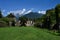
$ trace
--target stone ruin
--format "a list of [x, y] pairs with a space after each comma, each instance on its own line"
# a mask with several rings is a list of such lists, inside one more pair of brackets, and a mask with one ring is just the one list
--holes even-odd
[[[21, 21], [19, 19], [18, 22], [15, 18], [14, 21], [9, 21], [9, 26], [21, 26]], [[27, 21], [25, 22], [27, 23], [23, 23], [27, 26], [34, 26], [34, 22], [29, 20]]]
[[24, 24], [27, 26], [34, 26], [34, 22], [32, 21], [28, 21]]

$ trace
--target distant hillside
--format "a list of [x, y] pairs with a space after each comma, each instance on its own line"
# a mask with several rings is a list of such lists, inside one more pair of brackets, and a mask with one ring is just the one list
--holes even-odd
[[44, 15], [41, 13], [40, 14], [35, 12], [31, 12], [27, 14], [22, 17], [25, 17], [33, 19], [35, 18], [39, 18]]

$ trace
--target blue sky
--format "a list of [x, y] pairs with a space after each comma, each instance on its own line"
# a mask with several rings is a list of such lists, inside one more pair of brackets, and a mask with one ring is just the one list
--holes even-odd
[[8, 14], [7, 13], [7, 12], [15, 10], [20, 10], [24, 9], [28, 10], [33, 9], [33, 11], [37, 12], [37, 11], [41, 10], [39, 11], [47, 11], [45, 10], [53, 8], [58, 4], [60, 4], [60, 0], [0, 0], [0, 9], [4, 11], [4, 15]]

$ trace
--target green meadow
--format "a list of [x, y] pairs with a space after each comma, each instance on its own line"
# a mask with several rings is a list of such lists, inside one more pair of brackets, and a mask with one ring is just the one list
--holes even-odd
[[8, 28], [10, 27], [6, 27], [4, 28], [0, 28], [0, 40], [60, 40], [60, 36], [54, 35], [52, 32], [50, 33], [51, 32], [46, 29], [43, 29], [31, 27], [12, 27]]

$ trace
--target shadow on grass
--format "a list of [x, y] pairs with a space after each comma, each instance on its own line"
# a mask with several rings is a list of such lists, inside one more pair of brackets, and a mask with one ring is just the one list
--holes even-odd
[[60, 36], [60, 32], [59, 34], [58, 31], [48, 31], [48, 33], [49, 33], [56, 36]]

